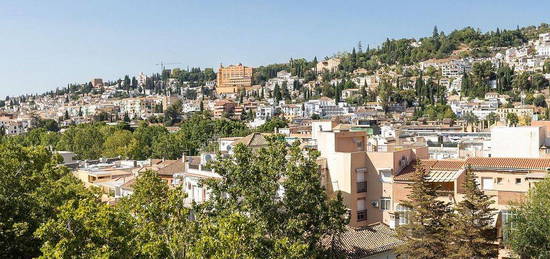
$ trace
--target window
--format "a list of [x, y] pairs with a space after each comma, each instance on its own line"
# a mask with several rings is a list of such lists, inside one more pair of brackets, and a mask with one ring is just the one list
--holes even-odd
[[493, 188], [493, 178], [489, 177], [483, 177], [482, 180], [482, 189], [485, 190], [492, 190]]
[[391, 208], [391, 198], [389, 197], [381, 197], [380, 202], [380, 209], [383, 210], [390, 210]]
[[367, 183], [365, 177], [365, 171], [361, 170], [362, 171], [357, 171], [356, 176], [357, 189], [357, 193], [360, 193], [367, 192]]
[[404, 225], [409, 223], [409, 214], [412, 208], [398, 204], [396, 206], [396, 214], [399, 215], [399, 225]]
[[520, 178], [516, 178], [515, 181], [516, 184], [521, 184], [522, 183], [522, 179]]
[[501, 216], [501, 234], [504, 242], [508, 240], [508, 229], [510, 228], [511, 224], [510, 220], [513, 214], [511, 211], [505, 210], [503, 210], [500, 212]]
[[357, 221], [362, 221], [367, 220], [366, 199], [358, 199], [357, 202]]
[[499, 177], [497, 178], [496, 179], [496, 183], [498, 184], [502, 184], [502, 182], [503, 178]]

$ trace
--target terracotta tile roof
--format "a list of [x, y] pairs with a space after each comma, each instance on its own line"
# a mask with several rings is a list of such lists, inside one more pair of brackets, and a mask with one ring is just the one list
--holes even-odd
[[141, 172], [148, 170], [152, 170], [155, 171], [160, 175], [172, 175], [179, 172], [184, 172], [185, 165], [181, 159], [175, 160], [152, 159], [151, 162], [151, 166], [146, 166], [138, 170]]
[[[434, 171], [454, 171], [459, 170], [469, 165], [474, 169], [480, 169], [484, 168], [493, 169], [539, 170], [545, 170], [550, 167], [550, 158], [506, 158], [484, 157], [472, 157], [465, 160], [420, 160], [420, 166], [427, 170]], [[416, 163], [413, 162], [401, 171], [398, 175], [394, 177], [394, 180], [401, 181], [408, 181], [412, 180], [413, 173], [417, 167]]]
[[467, 159], [465, 164], [469, 164], [474, 168], [494, 168], [517, 169], [536, 169], [545, 170], [550, 167], [550, 158], [513, 158], [481, 157], [472, 157]]
[[236, 145], [241, 143], [248, 147], [258, 147], [267, 145], [268, 143], [263, 134], [259, 133], [253, 133], [249, 135], [233, 142], [232, 145]]
[[176, 173], [180, 173], [184, 172], [185, 168], [185, 164], [180, 160], [175, 160], [175, 161], [171, 163], [164, 167], [158, 169], [157, 173], [160, 175], [167, 175], [171, 176], [175, 174]]
[[[335, 241], [334, 248], [338, 255], [344, 258], [363, 258], [390, 250], [394, 248], [402, 242], [396, 236], [396, 232], [387, 226], [381, 223], [378, 223], [373, 225], [356, 229], [349, 228], [347, 231], [342, 234], [339, 240]], [[329, 239], [324, 241], [325, 245], [329, 246], [331, 244]]]

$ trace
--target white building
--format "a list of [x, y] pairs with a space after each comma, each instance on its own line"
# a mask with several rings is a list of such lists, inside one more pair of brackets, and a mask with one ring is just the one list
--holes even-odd
[[536, 126], [528, 126], [526, 127], [493, 127], [491, 130], [491, 157], [507, 157], [530, 158], [536, 158], [540, 156], [540, 148], [544, 145], [545, 135], [543, 128]]

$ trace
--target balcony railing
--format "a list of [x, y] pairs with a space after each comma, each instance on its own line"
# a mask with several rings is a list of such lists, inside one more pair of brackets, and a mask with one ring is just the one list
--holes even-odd
[[362, 211], [357, 211], [357, 221], [363, 221], [367, 220], [367, 210], [360, 210]]
[[357, 182], [357, 193], [362, 193], [367, 192], [367, 182], [365, 181], [363, 182]]

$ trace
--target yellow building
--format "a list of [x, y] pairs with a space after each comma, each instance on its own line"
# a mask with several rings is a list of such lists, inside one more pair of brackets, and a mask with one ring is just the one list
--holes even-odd
[[244, 66], [241, 64], [237, 65], [231, 65], [227, 67], [220, 66], [217, 75], [217, 83], [216, 90], [218, 94], [222, 94], [235, 93], [239, 92], [241, 89], [245, 90], [249, 90], [252, 85], [252, 80], [253, 68]]

